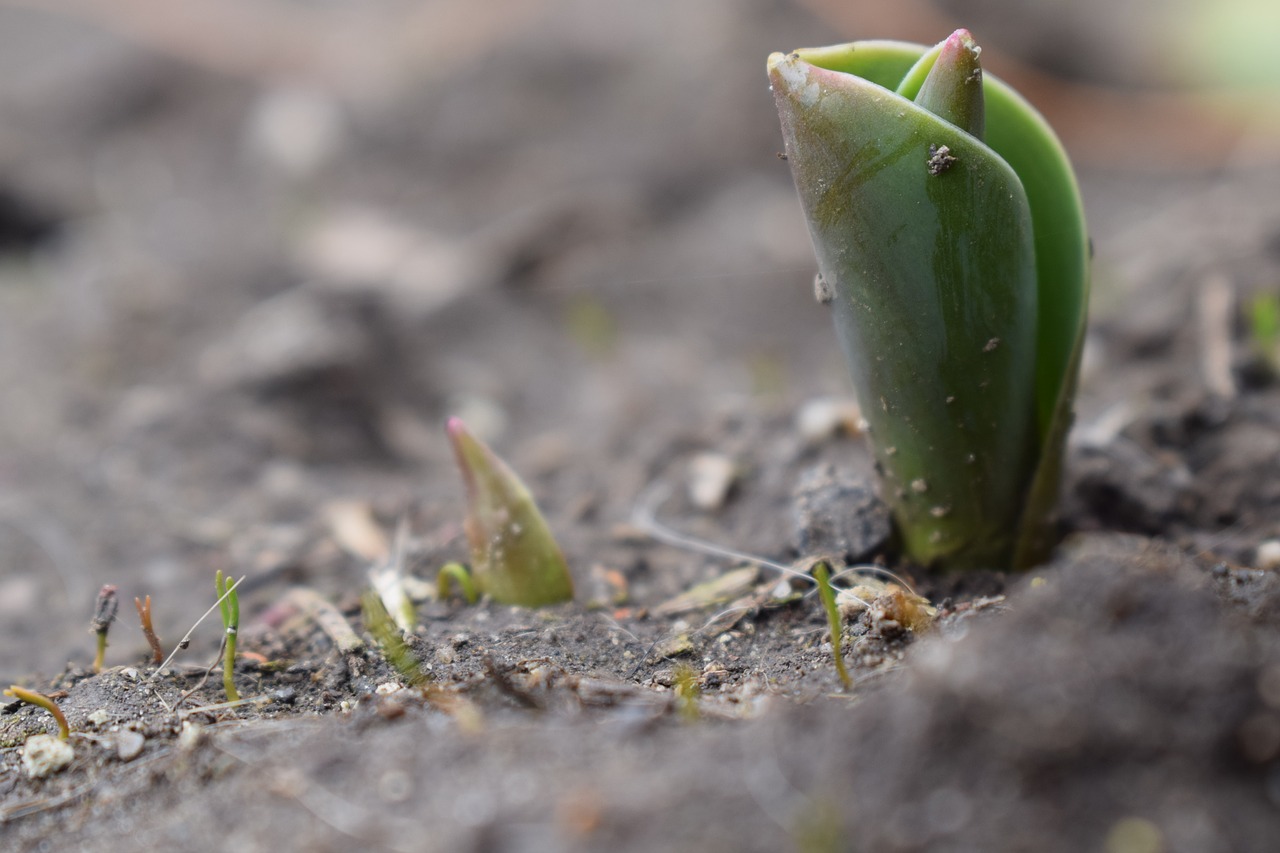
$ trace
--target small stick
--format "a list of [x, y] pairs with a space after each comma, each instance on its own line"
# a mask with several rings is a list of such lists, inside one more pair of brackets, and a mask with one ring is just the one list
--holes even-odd
[[135, 596], [134, 602], [140, 618], [142, 630], [153, 652], [153, 664], [160, 664], [164, 659], [161, 642], [153, 630], [151, 614], [151, 596], [147, 595], [144, 602]]
[[96, 602], [94, 615], [91, 622], [91, 628], [97, 635], [97, 648], [95, 657], [92, 667], [94, 673], [100, 673], [103, 667], [107, 645], [107, 637], [110, 625], [115, 618], [118, 610], [117, 588], [113, 585], [108, 584], [101, 587]]
[[69, 725], [64, 715], [52, 699], [38, 692], [24, 689], [16, 685], [12, 685], [3, 693], [27, 703], [41, 707], [50, 712], [57, 721], [59, 728], [59, 738], [64, 741], [69, 739], [70, 731]]

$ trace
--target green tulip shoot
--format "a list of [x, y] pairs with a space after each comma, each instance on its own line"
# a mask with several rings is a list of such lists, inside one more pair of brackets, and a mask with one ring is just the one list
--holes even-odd
[[959, 30], [933, 49], [907, 43], [871, 41], [771, 55], [767, 66], [781, 121], [786, 151], [817, 257], [819, 298], [830, 303], [889, 502], [906, 555], [921, 564], [950, 568], [1033, 566], [1053, 545], [1053, 519], [1086, 319], [1089, 247], [1078, 188], [1064, 150], [1043, 118], [1011, 88], [981, 71], [979, 49], [967, 31]]

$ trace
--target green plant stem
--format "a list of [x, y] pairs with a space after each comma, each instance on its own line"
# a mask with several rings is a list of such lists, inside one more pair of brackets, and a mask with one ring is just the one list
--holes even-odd
[[59, 727], [59, 738], [64, 741], [69, 739], [70, 731], [69, 725], [64, 715], [52, 699], [38, 692], [24, 689], [16, 685], [11, 685], [4, 693], [9, 696], [30, 704], [43, 708], [53, 715]]
[[443, 601], [448, 598], [450, 593], [450, 581], [454, 582], [468, 604], [473, 605], [477, 603], [479, 596], [474, 579], [468, 570], [460, 563], [451, 562], [444, 565], [439, 571], [437, 578], [437, 598]]
[[699, 700], [701, 693], [698, 673], [694, 668], [686, 664], [681, 664], [674, 672], [674, 686], [678, 712], [685, 722], [697, 722], [700, 718]]
[[105, 659], [105, 653], [107, 646], [107, 633], [105, 630], [97, 632], [97, 645], [95, 658], [92, 665], [92, 670], [95, 674], [101, 672], [103, 668]]
[[216, 574], [215, 583], [220, 602], [220, 608], [226, 636], [223, 674], [224, 688], [228, 702], [234, 702], [240, 699], [234, 680], [234, 666], [239, 617], [238, 597], [234, 583], [219, 570]]
[[830, 573], [826, 561], [820, 561], [814, 566], [812, 573], [817, 583], [819, 595], [827, 615], [833, 655], [836, 671], [845, 690], [852, 688], [852, 680], [845, 665], [842, 652], [842, 623], [835, 600], [835, 596], [830, 581]]

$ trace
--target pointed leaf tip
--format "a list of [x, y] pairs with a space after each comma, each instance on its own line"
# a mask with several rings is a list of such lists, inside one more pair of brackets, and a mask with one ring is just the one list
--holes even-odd
[[981, 65], [979, 59], [981, 50], [968, 30], [963, 28], [957, 30], [938, 47], [939, 52], [915, 99], [916, 103], [943, 119], [959, 127], [978, 139], [983, 139], [985, 130], [985, 107]]
[[445, 425], [466, 487], [468, 510], [464, 525], [470, 545], [473, 573], [480, 590], [499, 603], [536, 607], [572, 600], [573, 594], [572, 580], [562, 553], [528, 489], [516, 474], [487, 446], [468, 431], [460, 418], [450, 418]]

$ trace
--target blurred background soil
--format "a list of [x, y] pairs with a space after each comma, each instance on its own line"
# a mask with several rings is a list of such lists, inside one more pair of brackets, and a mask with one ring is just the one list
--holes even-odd
[[[329, 0], [3, 0], [0, 4], [0, 683], [92, 659], [88, 622], [99, 585], [153, 598], [159, 635], [176, 640], [210, 603], [214, 570], [246, 575], [247, 617], [302, 583], [339, 602], [366, 585], [365, 566], [334, 533], [345, 507], [365, 506], [386, 530], [406, 515], [432, 558], [460, 557], [461, 490], [441, 424], [459, 415], [529, 477], [583, 587], [596, 567], [623, 571], [634, 603], [647, 607], [724, 570], [724, 563], [619, 535], [650, 482], [672, 487], [664, 518], [684, 531], [779, 560], [796, 556], [792, 496], [800, 471], [828, 461], [866, 475], [860, 439], [807, 436], [795, 417], [818, 397], [848, 398], [848, 384], [826, 312], [811, 299], [813, 264], [763, 71], [768, 52], [874, 36], [933, 43], [961, 24], [976, 32], [987, 68], [1022, 90], [1056, 126], [1078, 167], [1096, 250], [1093, 314], [1066, 505], [1070, 528], [1158, 537], [1154, 552], [1132, 545], [1070, 559], [1062, 582], [993, 624], [980, 636], [935, 643], [897, 694], [778, 710], [750, 723], [620, 729], [554, 720], [461, 742], [436, 720], [331, 737], [309, 720], [242, 735], [161, 793], [149, 786], [118, 831], [178, 849], [236, 845], [355, 850], [371, 837], [391, 849], [958, 849], [1254, 850], [1280, 821], [1280, 732], [1275, 585], [1267, 573], [1210, 575], [1255, 566], [1258, 544], [1280, 535], [1280, 399], [1245, 337], [1242, 307], [1255, 294], [1280, 291], [1280, 72], [1258, 33], [1280, 31], [1268, 3], [1075, 3], [716, 0], [604, 4], [575, 0]], [[693, 459], [707, 452], [729, 459], [738, 473], [727, 500], [700, 510], [685, 494]], [[121, 809], [120, 795], [96, 812], [0, 828], [31, 845], [57, 831], [94, 850], [92, 823]], [[267, 758], [290, 773], [275, 801], [241, 765]], [[362, 791], [405, 754], [411, 794]], [[120, 631], [108, 661], [136, 663], [145, 647]], [[1153, 735], [1142, 722], [1180, 708], [1187, 723]], [[1032, 701], [1027, 686], [1049, 670], [1061, 676]], [[195, 638], [202, 660], [217, 646], [216, 626]], [[1077, 668], [1115, 654], [1116, 671]], [[448, 766], [453, 789], [426, 780]], [[1177, 645], [1181, 670], [1159, 653]]]

